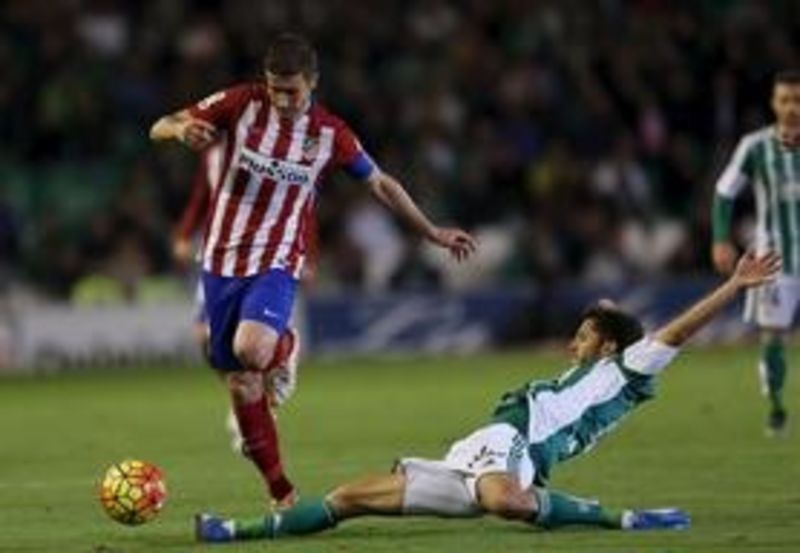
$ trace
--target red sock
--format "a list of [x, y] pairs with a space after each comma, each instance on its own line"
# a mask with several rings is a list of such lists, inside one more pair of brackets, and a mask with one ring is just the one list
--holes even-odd
[[285, 475], [281, 464], [277, 430], [274, 419], [268, 411], [266, 398], [262, 396], [260, 400], [245, 404], [234, 404], [234, 408], [249, 457], [257, 467], [268, 486], [272, 497], [277, 500], [281, 500], [293, 491], [294, 487]]

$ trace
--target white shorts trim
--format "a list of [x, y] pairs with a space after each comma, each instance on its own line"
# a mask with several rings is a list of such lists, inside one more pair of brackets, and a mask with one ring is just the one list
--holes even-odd
[[773, 282], [747, 290], [744, 313], [744, 321], [763, 327], [781, 329], [787, 329], [791, 327], [800, 301], [800, 278], [789, 276], [781, 276]]

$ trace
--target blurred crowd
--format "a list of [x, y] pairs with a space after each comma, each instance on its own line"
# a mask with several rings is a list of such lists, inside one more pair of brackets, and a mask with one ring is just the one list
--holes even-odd
[[339, 177], [323, 193], [320, 206], [318, 286], [373, 290], [546, 283], [566, 279], [596, 282], [708, 270], [708, 206], [715, 175], [739, 135], [769, 121], [768, 95], [772, 73], [799, 60], [800, 6], [796, 1], [722, 0], [464, 0], [293, 0], [212, 0], [177, 2], [170, 0], [6, 0], [0, 7], [0, 260], [3, 281], [25, 282], [54, 297], [76, 297], [97, 277], [120, 283], [125, 296], [136, 297], [141, 280], [174, 275], [178, 269], [170, 255], [170, 236], [189, 195], [196, 157], [178, 146], [151, 146], [146, 130], [157, 116], [177, 109], [231, 83], [259, 78], [261, 58], [271, 37], [283, 30], [301, 31], [315, 43], [322, 59], [319, 98], [350, 123], [379, 164], [402, 180], [422, 206], [438, 220], [464, 225], [481, 239], [481, 255], [459, 269], [439, 257], [371, 201], [363, 186]]

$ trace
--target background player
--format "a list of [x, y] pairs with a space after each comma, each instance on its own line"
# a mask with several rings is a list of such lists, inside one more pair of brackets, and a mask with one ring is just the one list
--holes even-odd
[[[192, 265], [196, 256], [194, 244], [195, 236], [204, 231], [208, 213], [211, 193], [221, 174], [221, 165], [225, 147], [225, 142], [223, 137], [200, 152], [200, 161], [193, 177], [190, 198], [173, 233], [172, 246], [173, 257], [182, 269]], [[208, 357], [209, 337], [208, 319], [206, 313], [204, 296], [201, 282], [199, 282], [195, 296], [195, 308], [193, 330], [193, 337], [204, 356]]]
[[744, 319], [758, 326], [761, 334], [762, 348], [759, 369], [763, 390], [771, 402], [766, 428], [773, 434], [785, 428], [787, 415], [782, 396], [786, 375], [786, 363], [784, 349], [784, 334], [791, 327], [800, 297], [800, 71], [787, 71], [776, 75], [773, 86], [771, 104], [776, 119], [775, 123], [744, 136], [740, 141], [733, 156], [717, 181], [713, 209], [713, 240], [712, 255], [715, 268], [723, 274], [730, 273], [738, 253], [730, 235], [734, 199], [746, 185], [751, 184], [755, 192], [756, 218], [755, 246], [758, 252], [772, 250], [779, 251], [784, 261], [782, 275], [772, 283], [747, 292]]
[[211, 201], [210, 221], [204, 241], [203, 278], [210, 325], [210, 355], [213, 366], [225, 374], [247, 450], [267, 484], [272, 497], [285, 505], [292, 502], [295, 489], [284, 473], [281, 463], [275, 424], [265, 413], [266, 400], [263, 388], [263, 372], [272, 358], [279, 338], [286, 328], [307, 250], [303, 229], [309, 224], [325, 173], [341, 168], [355, 178], [366, 182], [377, 199], [404, 219], [411, 227], [431, 242], [449, 250], [459, 261], [471, 253], [476, 245], [472, 237], [459, 229], [437, 227], [417, 208], [400, 183], [377, 167], [346, 124], [311, 98], [318, 80], [316, 52], [304, 38], [288, 34], [279, 36], [269, 48], [264, 65], [265, 77], [262, 82], [242, 84], [216, 93], [190, 107], [159, 119], [150, 130], [152, 140], [177, 140], [197, 150], [206, 147], [223, 131], [229, 139], [223, 162], [223, 175]]
[[773, 279], [782, 265], [779, 257], [771, 252], [759, 257], [751, 252], [742, 257], [731, 276], [715, 290], [652, 335], [643, 337], [640, 321], [603, 301], [586, 313], [569, 346], [575, 366], [556, 380], [531, 382], [503, 396], [490, 423], [453, 445], [442, 462], [411, 458], [402, 459], [393, 474], [371, 476], [337, 487], [323, 500], [305, 502], [289, 510], [252, 521], [224, 520], [211, 515], [199, 515], [196, 521], [197, 537], [203, 541], [231, 541], [239, 539], [272, 538], [317, 532], [332, 527], [342, 520], [367, 515], [425, 515], [467, 517], [488, 513], [549, 528], [572, 524], [583, 524], [616, 529], [685, 528], [689, 523], [688, 515], [676, 509], [612, 511], [596, 502], [571, 496], [545, 487], [554, 465], [585, 452], [641, 403], [653, 397], [656, 376], [670, 363], [682, 345], [745, 289]]

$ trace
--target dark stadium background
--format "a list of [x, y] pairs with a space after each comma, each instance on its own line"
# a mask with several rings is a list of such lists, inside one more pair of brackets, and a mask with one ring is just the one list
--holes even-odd
[[[261, 2], [250, 0], [179, 2], [166, 1], [10, 0], [0, 6], [0, 273], [4, 294], [3, 357], [31, 357], [13, 350], [30, 305], [139, 306], [190, 300], [192, 278], [171, 259], [169, 238], [188, 197], [196, 157], [178, 146], [153, 146], [147, 139], [148, 126], [156, 118], [234, 82], [259, 76], [261, 56], [273, 35], [286, 29], [304, 33], [316, 44], [322, 59], [320, 98], [348, 119], [379, 164], [403, 179], [413, 195], [439, 220], [462, 224], [481, 239], [481, 255], [460, 269], [427, 249], [372, 202], [359, 184], [338, 178], [323, 192], [320, 210], [320, 259], [317, 280], [308, 294], [312, 344], [327, 340], [328, 330], [313, 326], [341, 305], [419, 294], [436, 304], [439, 298], [474, 294], [492, 306], [511, 300], [494, 292], [517, 291], [513, 302], [535, 306], [553, 290], [578, 290], [563, 301], [575, 311], [600, 289], [619, 294], [620, 287], [675, 279], [684, 284], [709, 273], [709, 202], [717, 170], [739, 135], [768, 121], [767, 93], [773, 71], [797, 64], [800, 32], [800, 3], [789, 1], [539, 1], [333, 1]], [[490, 329], [490, 344], [562, 334], [569, 324], [558, 317], [562, 304], [544, 303], [541, 311], [554, 317], [533, 319], [524, 312], [509, 313]], [[740, 216], [739, 236], [746, 240], [749, 219]], [[352, 336], [329, 349], [353, 349]], [[461, 311], [481, 311], [480, 304], [465, 302]], [[418, 337], [398, 344], [419, 345]]]
[[[273, 36], [286, 29], [307, 34], [322, 55], [320, 99], [345, 117], [381, 165], [399, 177], [436, 221], [463, 224], [482, 241], [479, 257], [459, 267], [426, 248], [371, 201], [360, 184], [340, 178], [324, 190], [320, 208], [320, 261], [315, 283], [304, 291], [296, 312], [305, 337], [298, 392], [278, 413], [284, 462], [306, 498], [365, 473], [385, 470], [401, 454], [439, 458], [452, 441], [487, 422], [500, 395], [532, 379], [551, 378], [567, 368], [563, 346], [581, 308], [605, 295], [642, 316], [650, 328], [718, 281], [710, 266], [709, 205], [716, 176], [739, 135], [767, 122], [771, 75], [800, 61], [800, 3], [796, 0], [214, 0], [0, 0], [0, 553], [169, 553], [205, 550], [193, 540], [191, 516], [203, 510], [248, 517], [264, 514], [264, 493], [250, 464], [231, 451], [224, 424], [229, 399], [190, 338], [195, 271], [177, 266], [170, 255], [170, 237], [189, 195], [197, 158], [179, 145], [150, 144], [146, 133], [155, 118], [241, 79], [258, 78], [261, 55]], [[800, 550], [800, 443], [794, 417], [783, 440], [764, 438], [766, 404], [757, 387], [755, 337], [734, 305], [683, 352], [658, 385], [657, 397], [584, 458], [563, 465], [552, 485], [615, 507], [678, 506], [692, 514], [692, 528], [684, 532], [543, 531], [495, 520], [365, 519], [308, 539], [236, 544], [237, 551], [418, 553], [479, 552], [795, 553]], [[165, 472], [170, 499], [156, 521], [134, 529], [111, 522], [97, 500], [97, 483], [109, 465], [129, 457], [153, 462]], [[785, 401], [792, 418], [800, 413], [797, 340], [786, 349], [791, 363]], [[752, 226], [745, 198], [738, 204], [736, 234], [743, 244]]]

